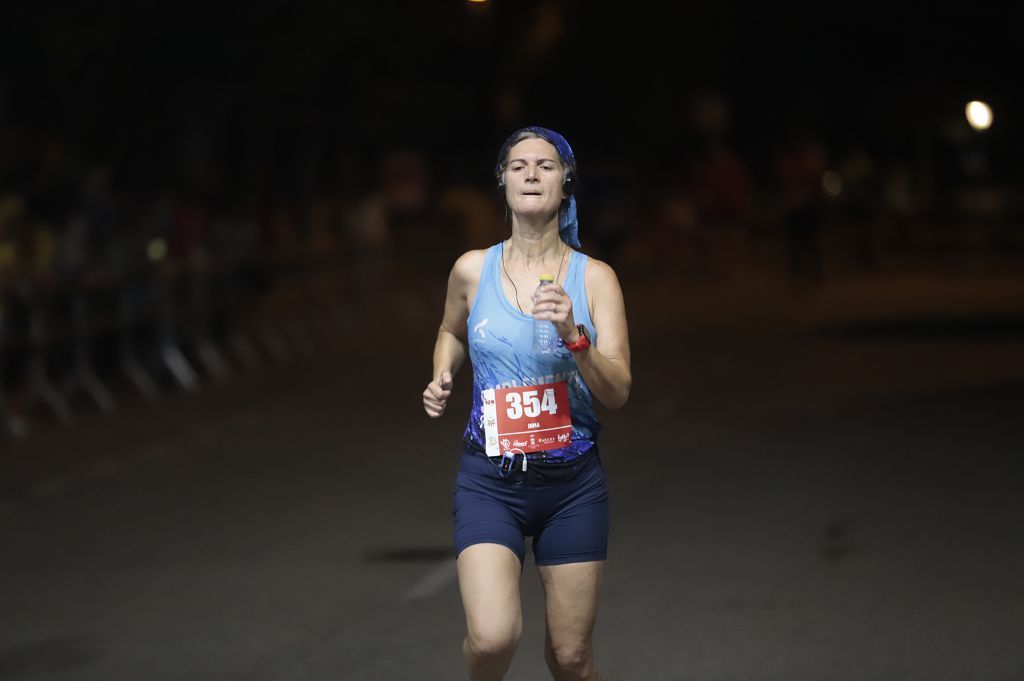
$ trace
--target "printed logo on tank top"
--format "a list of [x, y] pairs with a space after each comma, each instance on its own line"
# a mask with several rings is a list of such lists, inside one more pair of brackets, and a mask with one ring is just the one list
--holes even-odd
[[579, 372], [575, 370], [571, 370], [537, 377], [526, 377], [519, 379], [510, 379], [496, 384], [491, 388], [508, 388], [530, 386], [537, 386], [545, 384], [561, 382], [577, 384], [580, 380]]

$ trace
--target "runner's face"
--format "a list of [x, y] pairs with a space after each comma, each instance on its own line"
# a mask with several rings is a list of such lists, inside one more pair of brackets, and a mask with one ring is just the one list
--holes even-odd
[[545, 140], [537, 138], [528, 138], [517, 143], [510, 149], [505, 174], [506, 199], [512, 211], [520, 216], [539, 216], [556, 214], [565, 195], [563, 191], [563, 167], [555, 147]]

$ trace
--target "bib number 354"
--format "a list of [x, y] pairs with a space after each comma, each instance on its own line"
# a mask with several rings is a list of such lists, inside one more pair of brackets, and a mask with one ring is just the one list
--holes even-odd
[[526, 417], [532, 419], [540, 416], [543, 411], [552, 416], [556, 416], [558, 412], [558, 406], [556, 401], [554, 388], [546, 388], [541, 391], [536, 389], [530, 390], [525, 390], [521, 393], [515, 392], [510, 392], [505, 395], [505, 401], [508, 405], [506, 412], [509, 419], [516, 420]]
[[564, 448], [572, 441], [572, 426], [567, 385], [564, 381], [540, 385], [490, 389], [482, 391], [484, 428], [487, 441], [486, 449], [489, 456], [499, 456], [506, 452], [525, 453]]

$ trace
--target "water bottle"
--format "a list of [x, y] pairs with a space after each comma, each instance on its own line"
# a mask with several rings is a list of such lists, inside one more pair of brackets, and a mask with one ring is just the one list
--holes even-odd
[[[533, 351], [535, 354], [550, 355], [554, 353], [557, 348], [558, 335], [553, 323], [546, 320], [540, 320], [535, 318], [533, 322]], [[537, 288], [537, 293], [543, 287], [554, 282], [554, 276], [549, 274], [545, 274], [539, 276], [539, 284]]]

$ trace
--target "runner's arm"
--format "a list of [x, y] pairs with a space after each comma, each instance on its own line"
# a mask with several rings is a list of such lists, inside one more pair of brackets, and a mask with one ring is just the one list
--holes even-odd
[[425, 411], [435, 419], [443, 414], [447, 400], [450, 395], [454, 376], [464, 363], [467, 353], [466, 325], [469, 311], [468, 295], [474, 282], [474, 265], [479, 258], [478, 252], [469, 252], [461, 257], [456, 262], [449, 276], [444, 313], [438, 332], [433, 355], [433, 377], [423, 394]]
[[449, 276], [444, 313], [439, 329], [433, 357], [434, 377], [438, 377], [441, 371], [447, 370], [454, 376], [464, 363], [467, 353], [467, 337], [466, 326], [469, 314], [468, 295], [473, 276], [472, 266], [476, 256], [475, 252], [466, 253], [456, 261]]
[[[610, 409], [619, 409], [627, 402], [631, 388], [630, 350], [624, 300], [618, 280], [612, 268], [601, 261], [590, 259], [586, 272], [586, 285], [592, 297], [592, 317], [596, 330], [597, 343], [586, 350], [575, 354], [576, 363], [588, 388], [601, 404]], [[578, 332], [573, 331], [567, 342], [574, 342], [578, 337]]]

